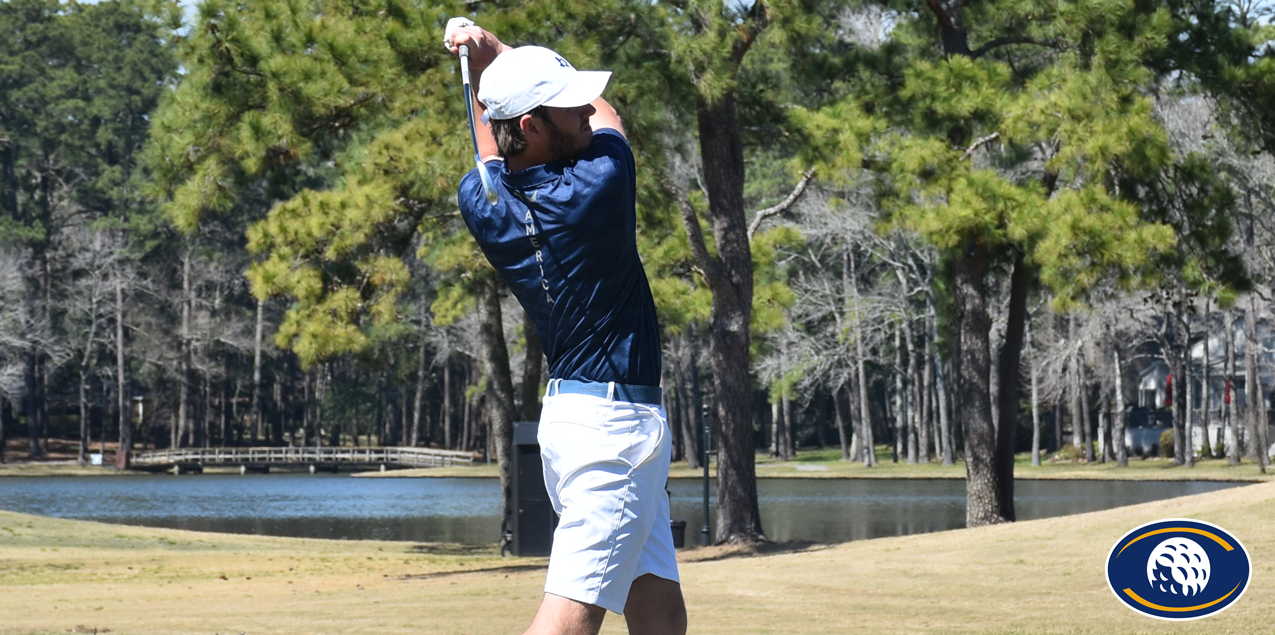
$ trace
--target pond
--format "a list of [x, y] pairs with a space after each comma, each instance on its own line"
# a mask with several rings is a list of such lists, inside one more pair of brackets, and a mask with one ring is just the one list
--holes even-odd
[[[495, 479], [451, 478], [353, 478], [347, 475], [282, 473], [265, 475], [124, 476], [107, 478], [17, 477], [0, 479], [0, 509], [39, 515], [125, 524], [219, 532], [318, 538], [493, 543], [499, 538], [500, 491]], [[947, 530], [965, 526], [965, 483], [959, 480], [844, 479], [761, 479], [758, 486], [765, 535], [776, 541], [836, 542]], [[1015, 483], [1017, 513], [1022, 520], [1074, 514], [1236, 487], [1240, 482], [1019, 481]], [[686, 544], [698, 544], [703, 518], [701, 480], [677, 479], [669, 484], [673, 517], [687, 521]]]

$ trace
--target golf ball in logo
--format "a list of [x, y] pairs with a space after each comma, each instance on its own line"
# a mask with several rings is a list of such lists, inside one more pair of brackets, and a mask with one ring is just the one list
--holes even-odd
[[1190, 538], [1176, 537], [1162, 541], [1152, 552], [1147, 563], [1147, 574], [1149, 583], [1159, 591], [1187, 597], [1198, 595], [1207, 587], [1210, 571], [1210, 565], [1208, 555], [1200, 545]]
[[1163, 620], [1194, 620], [1214, 614], [1237, 602], [1243, 594], [1251, 577], [1252, 562], [1240, 541], [1224, 529], [1206, 522], [1187, 519], [1168, 519], [1142, 525], [1127, 533], [1114, 544], [1107, 559], [1106, 576], [1109, 587], [1119, 601], [1138, 613]]

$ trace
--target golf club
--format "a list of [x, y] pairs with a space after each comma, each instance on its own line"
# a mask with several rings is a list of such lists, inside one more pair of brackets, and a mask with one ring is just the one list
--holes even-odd
[[476, 133], [476, 123], [473, 108], [473, 97], [469, 73], [468, 54], [468, 47], [462, 44], [459, 48], [460, 65], [465, 95], [465, 101], [468, 121], [474, 148], [474, 155], [476, 164], [488, 202], [494, 206], [498, 201], [498, 197], [493, 180], [483, 164], [479, 151]]

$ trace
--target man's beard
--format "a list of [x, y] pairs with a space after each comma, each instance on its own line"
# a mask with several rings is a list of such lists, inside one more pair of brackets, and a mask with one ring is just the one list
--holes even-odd
[[548, 148], [554, 160], [568, 160], [576, 157], [587, 149], [587, 144], [582, 144], [578, 136], [571, 136], [564, 132], [546, 117], [542, 119], [548, 132]]

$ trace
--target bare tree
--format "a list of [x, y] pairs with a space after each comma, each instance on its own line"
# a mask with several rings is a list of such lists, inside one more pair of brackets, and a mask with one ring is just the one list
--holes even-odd
[[[22, 301], [25, 292], [22, 272], [25, 266], [25, 259], [19, 254], [0, 248], [0, 399], [13, 405], [15, 410], [25, 395], [24, 371], [25, 367], [24, 353], [30, 346], [26, 336], [28, 319], [25, 313], [26, 306]], [[0, 462], [4, 461], [6, 442], [3, 418], [0, 414]], [[6, 404], [0, 403], [0, 408], [7, 409]]]

